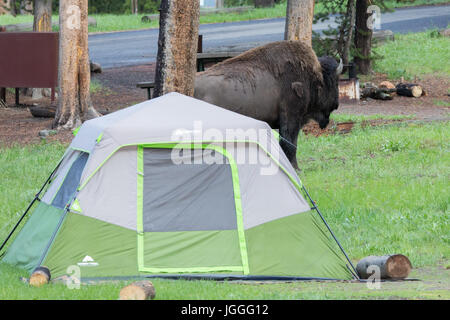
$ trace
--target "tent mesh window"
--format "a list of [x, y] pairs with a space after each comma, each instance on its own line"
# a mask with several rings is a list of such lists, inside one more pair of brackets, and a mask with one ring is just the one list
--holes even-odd
[[89, 153], [81, 152], [77, 159], [75, 160], [67, 174], [59, 189], [52, 202], [52, 205], [59, 208], [64, 208], [73, 196], [79, 184], [83, 170], [89, 157]]
[[[192, 149], [160, 149], [144, 148], [143, 212], [142, 216], [144, 232], [144, 267], [169, 268], [175, 267], [194, 271], [198, 268], [211, 267], [229, 269], [230, 265], [234, 269], [242, 267], [237, 228], [237, 222], [231, 170], [224, 156], [212, 150]], [[215, 157], [215, 163], [208, 164], [203, 157]], [[180, 163], [173, 161], [174, 154]]]

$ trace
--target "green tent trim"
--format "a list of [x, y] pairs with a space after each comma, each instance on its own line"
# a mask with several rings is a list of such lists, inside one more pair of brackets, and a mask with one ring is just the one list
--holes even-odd
[[[140, 271], [155, 272], [203, 272], [226, 271], [242, 271], [245, 275], [249, 275], [248, 255], [247, 251], [244, 227], [243, 221], [240, 186], [239, 180], [238, 169], [235, 161], [228, 151], [221, 147], [216, 145], [206, 144], [163, 143], [148, 144], [139, 145], [137, 154], [138, 167], [137, 190], [138, 211], [137, 215], [138, 243], [138, 259]], [[148, 268], [144, 266], [144, 242], [143, 219], [143, 152], [144, 148], [185, 149], [208, 149], [216, 151], [220, 153], [228, 159], [231, 170], [237, 222], [237, 226], [239, 242], [239, 246], [242, 259], [242, 266], [207, 267], [179, 268], [162, 269]]]

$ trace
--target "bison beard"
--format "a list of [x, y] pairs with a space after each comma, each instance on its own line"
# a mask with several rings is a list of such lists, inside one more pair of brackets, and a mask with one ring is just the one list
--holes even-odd
[[313, 50], [307, 45], [299, 41], [279, 41], [255, 48], [235, 57], [213, 66], [205, 72], [197, 73], [194, 97], [244, 115], [267, 122], [272, 128], [279, 129], [281, 137], [280, 145], [293, 166], [297, 169], [296, 151], [297, 139], [299, 131], [310, 119], [316, 120], [322, 129], [328, 125], [331, 112], [338, 108], [338, 77], [343, 65], [338, 65], [333, 58], [325, 57], [318, 59]]

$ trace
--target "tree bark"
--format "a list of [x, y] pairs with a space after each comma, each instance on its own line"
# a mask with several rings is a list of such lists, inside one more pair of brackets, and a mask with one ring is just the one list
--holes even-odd
[[59, 53], [59, 101], [53, 126], [59, 129], [71, 129], [79, 126], [84, 121], [101, 115], [93, 108], [90, 96], [90, 72], [88, 50], [88, 0], [66, 0], [60, 2], [59, 15], [60, 38]]
[[366, 75], [370, 73], [371, 69], [371, 49], [373, 30], [369, 29], [367, 23], [370, 16], [367, 12], [368, 6], [368, 0], [356, 0], [356, 24], [354, 41], [355, 49], [355, 54], [354, 61], [356, 65], [358, 73]]
[[33, 32], [52, 32], [52, 0], [34, 0], [34, 11]]
[[287, 5], [286, 17], [285, 32], [284, 40], [298, 40], [303, 41], [307, 43], [312, 47], [312, 27], [314, 14], [314, 10], [315, 0], [288, 0]]
[[0, 15], [2, 14], [6, 14], [8, 13], [14, 16], [17, 14], [15, 4], [15, 0], [0, 0]]
[[[52, 0], [34, 0], [34, 9], [33, 32], [52, 32]], [[44, 89], [40, 88], [32, 88], [34, 89], [28, 88], [30, 89], [25, 89], [25, 93], [30, 94], [31, 89], [31, 95], [33, 100], [40, 99], [43, 97], [43, 93]]]
[[31, 14], [33, 11], [33, 0], [21, 0], [20, 5], [20, 14], [22, 15]]
[[170, 92], [178, 92], [189, 96], [193, 96], [194, 90], [197, 56], [199, 17], [199, 0], [162, 0], [160, 11], [160, 29], [159, 34], [154, 97], [160, 96]]
[[224, 8], [224, 0], [216, 0], [216, 8], [220, 9]]
[[131, 0], [131, 13], [134, 14], [138, 14], [138, 0]]
[[340, 28], [338, 44], [338, 51], [343, 61], [344, 65], [348, 64], [349, 62], [350, 45], [352, 41], [353, 37], [353, 30], [355, 23], [355, 0], [348, 0], [347, 5], [347, 10], [346, 15], [344, 19]]

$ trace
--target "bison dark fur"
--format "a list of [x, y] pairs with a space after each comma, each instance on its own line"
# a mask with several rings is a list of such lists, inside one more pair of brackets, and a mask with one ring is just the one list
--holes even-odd
[[273, 128], [278, 128], [283, 139], [279, 143], [293, 165], [297, 169], [296, 152], [297, 138], [300, 129], [311, 119], [317, 121], [322, 129], [328, 125], [330, 113], [338, 108], [338, 74], [341, 69], [333, 58], [325, 57], [318, 59], [311, 47], [298, 41], [279, 41], [255, 48], [235, 57], [222, 62], [205, 71], [197, 74], [194, 97], [236, 112], [267, 122]]

